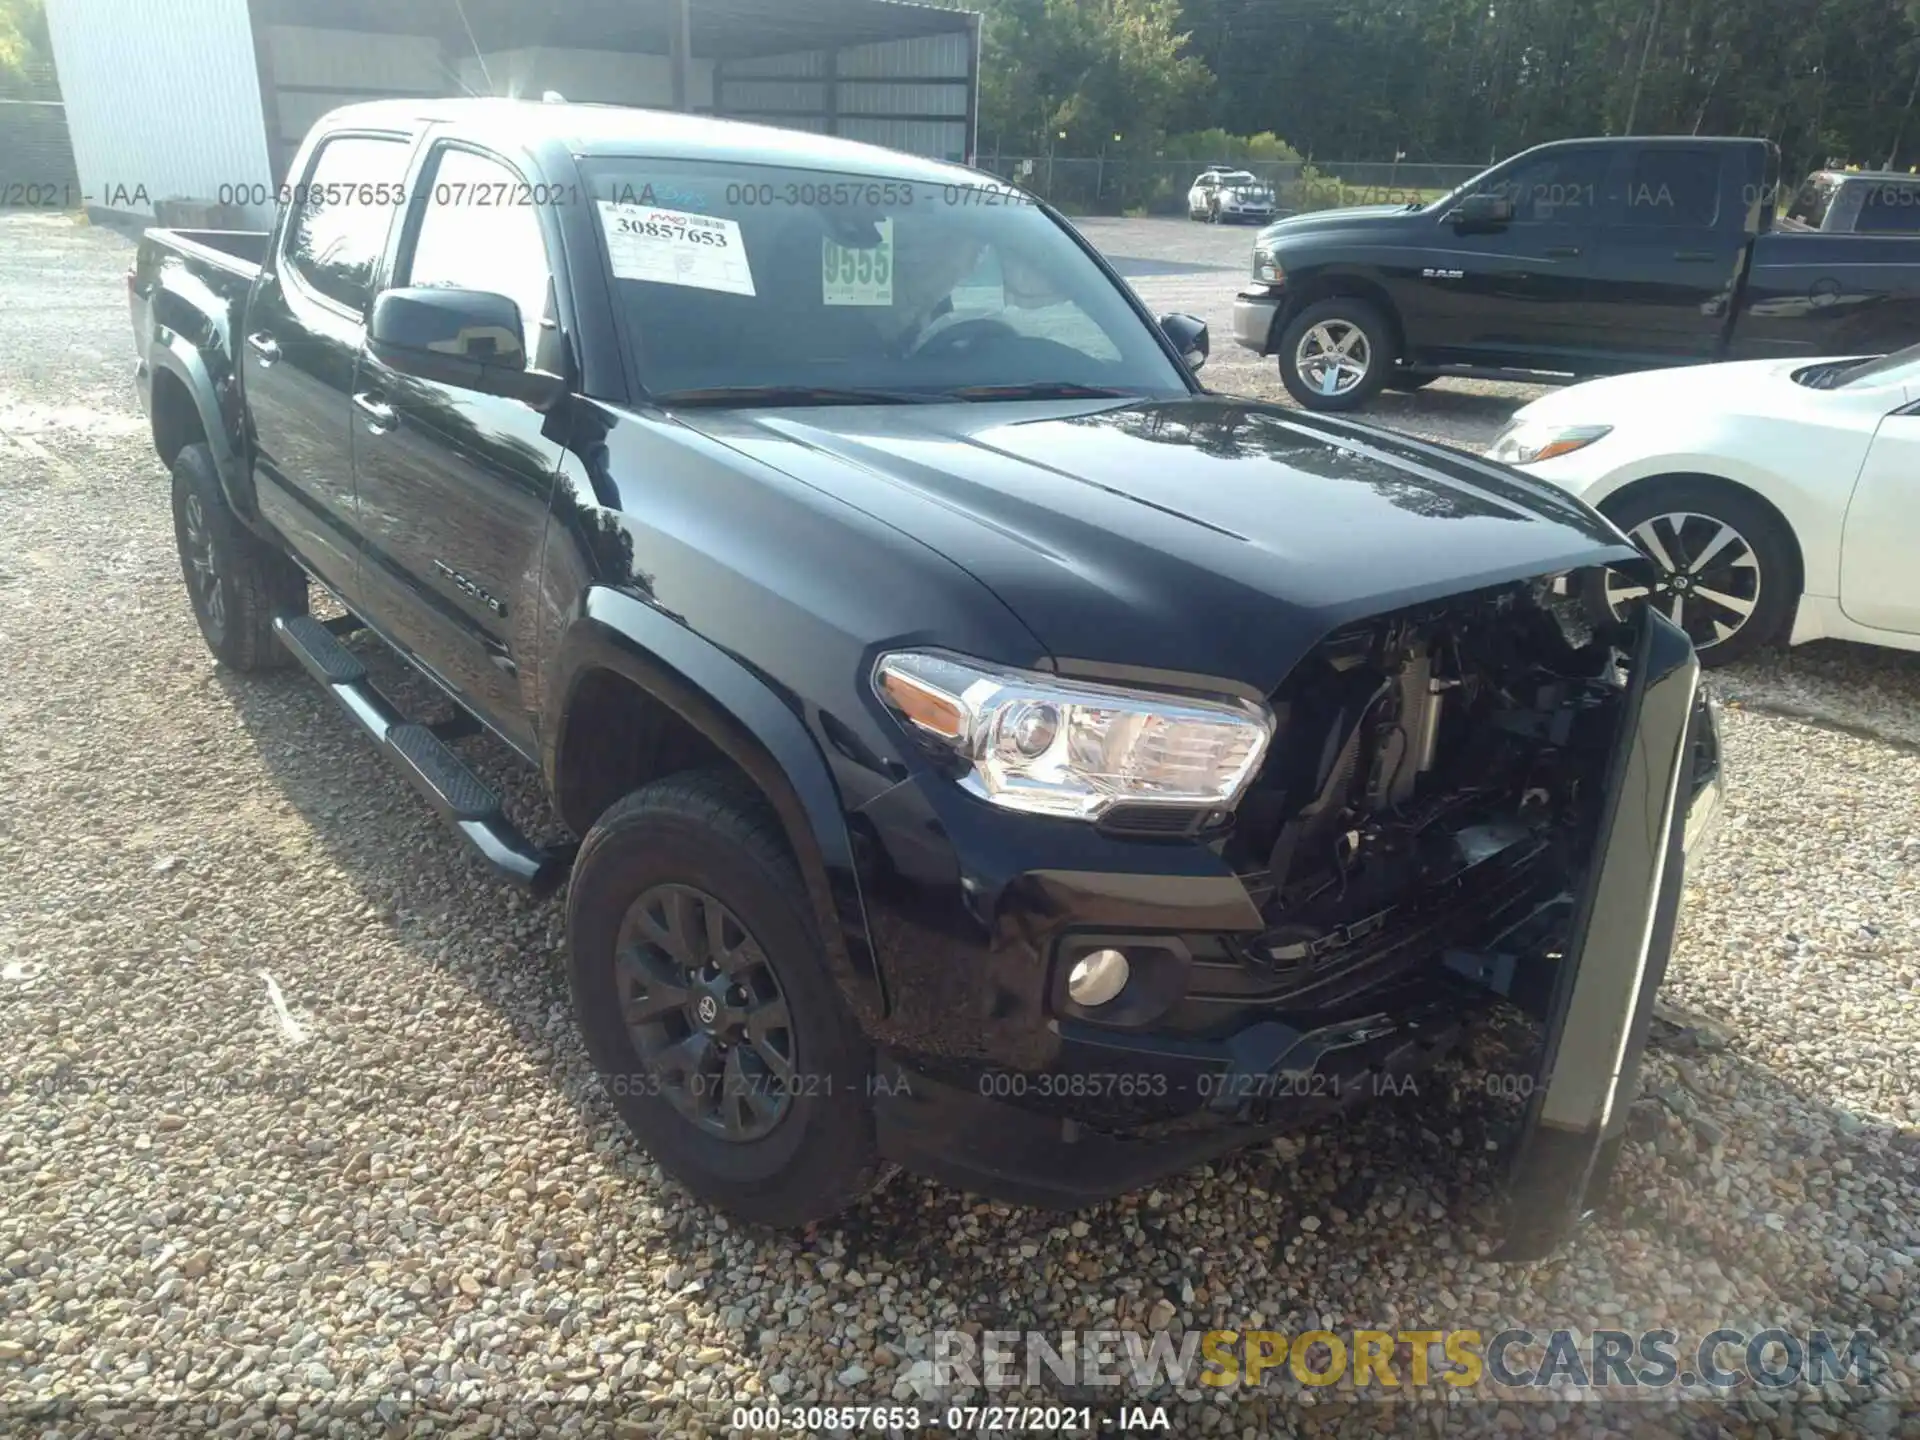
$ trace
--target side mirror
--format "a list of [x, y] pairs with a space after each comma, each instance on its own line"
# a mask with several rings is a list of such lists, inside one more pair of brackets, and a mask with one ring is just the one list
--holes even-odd
[[1445, 217], [1457, 229], [1472, 229], [1495, 228], [1508, 224], [1514, 219], [1514, 204], [1509, 198], [1488, 193], [1476, 193], [1465, 196]]
[[548, 409], [566, 389], [565, 378], [528, 368], [521, 313], [515, 301], [496, 293], [440, 287], [411, 287], [384, 291], [375, 301], [367, 342], [373, 356], [389, 368], [420, 379], [518, 400], [540, 410]]
[[1210, 338], [1207, 323], [1191, 315], [1175, 313], [1160, 317], [1158, 323], [1163, 332], [1179, 352], [1190, 370], [1197, 372], [1205, 365], [1210, 353]]

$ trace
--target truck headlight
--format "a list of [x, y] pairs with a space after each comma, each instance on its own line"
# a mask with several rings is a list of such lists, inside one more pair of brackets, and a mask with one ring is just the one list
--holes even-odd
[[1041, 673], [1004, 669], [932, 652], [896, 652], [880, 658], [872, 682], [882, 701], [915, 730], [953, 752], [968, 768], [958, 783], [990, 804], [1019, 812], [1092, 820], [1118, 804], [1232, 808], [1255, 773], [1272, 737], [1275, 720], [1265, 705], [1232, 699], [1199, 699], [1064, 680]]
[[1605, 425], [1567, 425], [1516, 419], [1499, 434], [1486, 452], [1487, 458], [1504, 463], [1518, 465], [1535, 463], [1577, 451], [1608, 435], [1613, 427]]
[[1256, 280], [1271, 284], [1280, 283], [1284, 278], [1284, 271], [1273, 252], [1263, 245], [1256, 245], [1253, 258], [1253, 275]]

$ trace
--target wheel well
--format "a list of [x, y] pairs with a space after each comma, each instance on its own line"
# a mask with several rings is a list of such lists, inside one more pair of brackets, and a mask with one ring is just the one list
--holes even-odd
[[1393, 331], [1394, 359], [1405, 353], [1405, 336], [1397, 308], [1385, 289], [1376, 283], [1363, 277], [1347, 274], [1317, 276], [1305, 283], [1278, 324], [1281, 330], [1307, 307], [1325, 300], [1346, 297], [1363, 300], [1380, 312]]
[[760, 790], [750, 775], [680, 714], [621, 675], [609, 670], [592, 670], [580, 678], [572, 694], [557, 762], [555, 792], [562, 818], [576, 835], [585, 835], [595, 821], [619, 799], [653, 780], [688, 769], [724, 769], [736, 773], [749, 787]]
[[1605, 497], [1596, 507], [1611, 519], [1614, 511], [1627, 501], [1635, 499], [1651, 490], [1682, 483], [1696, 485], [1735, 495], [1759, 508], [1775, 521], [1785, 539], [1793, 568], [1792, 591], [1797, 596], [1804, 587], [1805, 567], [1799, 540], [1790, 521], [1770, 500], [1748, 486], [1721, 476], [1695, 472], [1671, 472], [1639, 478]]
[[206, 438], [196, 405], [185, 383], [170, 370], [156, 368], [152, 390], [152, 431], [156, 450], [165, 465], [171, 468], [181, 450]]

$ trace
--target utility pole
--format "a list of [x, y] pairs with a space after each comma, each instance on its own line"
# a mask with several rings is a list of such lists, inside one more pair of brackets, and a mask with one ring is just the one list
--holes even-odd
[[1624, 133], [1628, 135], [1635, 133], [1634, 128], [1643, 81], [1654, 37], [1660, 21], [1662, 0], [1652, 0], [1652, 11], [1638, 67], [1636, 71]]

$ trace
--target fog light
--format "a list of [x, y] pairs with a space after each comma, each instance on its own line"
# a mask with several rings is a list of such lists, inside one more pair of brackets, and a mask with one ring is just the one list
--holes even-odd
[[1075, 962], [1069, 974], [1067, 986], [1070, 997], [1077, 1004], [1090, 1008], [1104, 1004], [1116, 997], [1126, 986], [1130, 972], [1129, 962], [1123, 953], [1114, 949], [1101, 949], [1090, 952]]

